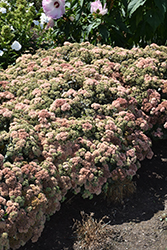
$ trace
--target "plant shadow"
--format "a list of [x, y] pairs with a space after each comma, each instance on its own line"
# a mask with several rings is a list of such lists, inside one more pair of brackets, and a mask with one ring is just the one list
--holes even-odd
[[141, 162], [141, 167], [134, 178], [134, 182], [136, 183], [136, 192], [130, 197], [123, 200], [121, 204], [115, 204], [104, 199], [102, 195], [96, 196], [91, 200], [87, 199], [84, 200], [80, 195], [75, 196], [71, 194], [69, 194], [66, 200], [62, 204], [60, 211], [53, 215], [46, 223], [45, 228], [37, 243], [33, 243], [29, 242], [24, 246], [19, 249], [22, 250], [27, 250], [31, 249], [40, 250], [72, 250], [76, 237], [73, 231], [74, 220], [82, 221], [80, 212], [82, 211], [86, 214], [94, 213], [94, 219], [101, 220], [103, 216], [108, 216], [108, 219], [105, 219], [106, 223], [110, 220], [110, 225], [124, 225], [122, 224], [131, 222], [136, 223], [149, 220], [157, 213], [166, 209], [165, 206], [165, 200], [167, 200], [167, 140], [160, 141], [154, 142], [152, 147], [154, 154], [153, 158], [150, 160], [145, 159], [145, 160]]

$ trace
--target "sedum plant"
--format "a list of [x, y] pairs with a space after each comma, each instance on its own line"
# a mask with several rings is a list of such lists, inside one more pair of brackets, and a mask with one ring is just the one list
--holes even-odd
[[[152, 139], [166, 138], [167, 126], [167, 83], [166, 79], [167, 71], [167, 52], [166, 47], [153, 44], [144, 48], [134, 48], [130, 50], [117, 47], [113, 48], [108, 45], [102, 45], [94, 46], [88, 42], [82, 43], [73, 43], [65, 42], [63, 46], [48, 50], [40, 49], [34, 54], [24, 54], [16, 60], [16, 64], [10, 66], [5, 70], [0, 71], [0, 201], [0, 241], [3, 247], [16, 249], [25, 244], [28, 240], [37, 241], [41, 234], [47, 217], [59, 210], [68, 192], [79, 193], [85, 198], [90, 198], [103, 192], [112, 199], [117, 192], [116, 187], [119, 183], [129, 183], [138, 170], [141, 161], [146, 158], [150, 159], [153, 155], [151, 147]], [[122, 188], [124, 194], [126, 190]]]

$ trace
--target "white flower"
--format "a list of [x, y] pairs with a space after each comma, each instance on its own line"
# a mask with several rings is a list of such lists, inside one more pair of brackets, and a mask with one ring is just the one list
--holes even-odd
[[1, 57], [4, 53], [1, 49], [0, 51], [0, 55]]
[[33, 20], [33, 23], [38, 26], [39, 25], [39, 21], [35, 20]]
[[48, 23], [50, 19], [49, 19], [43, 12], [40, 17], [40, 23], [41, 29], [43, 29], [43, 25], [46, 23]]
[[54, 19], [58, 19], [65, 14], [65, 0], [43, 0], [42, 3], [43, 8], [46, 15], [51, 18]]
[[6, 8], [2, 7], [0, 7], [0, 11], [3, 15], [4, 14], [7, 12]]
[[22, 46], [21, 45], [18, 41], [14, 41], [11, 46], [12, 49], [18, 51], [20, 50]]
[[14, 31], [14, 27], [12, 26], [10, 26], [11, 30]]

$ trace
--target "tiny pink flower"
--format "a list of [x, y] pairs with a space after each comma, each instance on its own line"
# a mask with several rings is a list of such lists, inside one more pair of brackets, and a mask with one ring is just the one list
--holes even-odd
[[106, 3], [105, 3], [103, 8], [102, 5], [100, 1], [101, 0], [97, 0], [97, 1], [91, 3], [91, 13], [95, 13], [94, 12], [96, 13], [98, 9], [100, 11], [98, 12], [102, 15], [105, 15], [108, 11], [107, 7], [106, 9]]
[[85, 130], [91, 130], [93, 126], [91, 126], [93, 125], [88, 122], [87, 122], [82, 124], [82, 128]]
[[166, 130], [167, 128], [167, 122], [165, 122], [164, 127]]
[[65, 103], [61, 106], [61, 110], [64, 111], [70, 110], [71, 106], [67, 103]]
[[42, 3], [43, 8], [46, 15], [51, 18], [54, 19], [58, 19], [63, 16], [64, 13], [65, 15], [65, 0], [43, 0]]

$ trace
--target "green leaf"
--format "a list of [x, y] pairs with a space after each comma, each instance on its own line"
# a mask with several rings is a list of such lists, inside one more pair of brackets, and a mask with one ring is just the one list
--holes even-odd
[[154, 0], [155, 4], [158, 8], [160, 10], [164, 13], [167, 11], [167, 1], [165, 0]]
[[72, 8], [77, 6], [78, 4], [78, 0], [74, 0], [71, 2], [70, 0], [71, 8]]
[[145, 4], [144, 3], [147, 1], [145, 0], [132, 0], [128, 5], [128, 10], [130, 18], [134, 12], [141, 6]]
[[98, 18], [97, 17], [96, 22], [91, 23], [88, 25], [86, 31], [87, 29], [87, 34], [89, 34], [91, 30], [96, 28], [101, 24], [101, 20], [102, 19]]
[[146, 19], [147, 23], [150, 23], [148, 24], [152, 27], [153, 33], [159, 25], [163, 22], [164, 17], [159, 9], [153, 9], [149, 11], [148, 11], [146, 15]]
[[103, 25], [104, 26], [101, 26], [99, 31], [105, 41], [107, 41], [108, 38], [110, 33], [109, 32], [107, 28]]
[[84, 1], [85, 0], [79, 0], [80, 6], [83, 7]]

